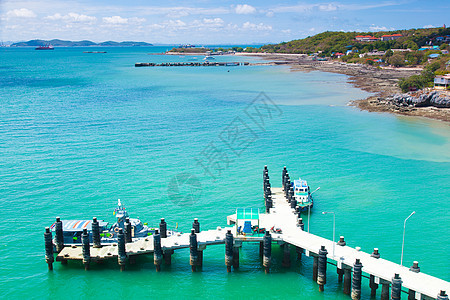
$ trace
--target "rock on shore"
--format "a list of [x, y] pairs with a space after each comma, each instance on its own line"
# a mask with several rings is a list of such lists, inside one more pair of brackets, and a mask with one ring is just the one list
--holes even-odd
[[390, 102], [395, 105], [400, 106], [407, 106], [422, 107], [426, 107], [431, 106], [441, 108], [450, 108], [450, 97], [440, 92], [436, 91], [430, 92], [412, 92], [405, 94], [397, 94], [391, 97], [387, 97], [386, 101]]

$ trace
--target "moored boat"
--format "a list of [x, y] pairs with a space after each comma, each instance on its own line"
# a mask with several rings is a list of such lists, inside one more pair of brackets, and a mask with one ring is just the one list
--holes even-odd
[[[113, 213], [117, 220], [113, 225], [109, 226], [109, 223], [99, 219], [100, 238], [103, 245], [117, 243], [117, 234], [119, 229], [125, 229], [125, 223], [128, 219], [131, 225], [131, 234], [133, 239], [145, 238], [154, 234], [156, 228], [149, 227], [146, 223], [142, 223], [140, 219], [131, 218], [119, 199], [118, 204]], [[81, 245], [81, 235], [84, 229], [87, 229], [90, 241], [92, 244], [92, 220], [61, 220], [63, 229], [64, 245], [68, 246], [75, 245]], [[50, 229], [55, 232], [56, 222], [51, 225]], [[167, 230], [167, 236], [173, 235], [175, 231]], [[53, 242], [56, 246], [56, 241]]]
[[52, 45], [48, 44], [49, 45], [39, 46], [34, 49], [36, 50], [54, 50], [54, 47]]
[[294, 196], [301, 211], [307, 210], [313, 207], [313, 199], [311, 195], [310, 189], [308, 185], [306, 180], [302, 180], [300, 177], [298, 180], [294, 180], [293, 184]]

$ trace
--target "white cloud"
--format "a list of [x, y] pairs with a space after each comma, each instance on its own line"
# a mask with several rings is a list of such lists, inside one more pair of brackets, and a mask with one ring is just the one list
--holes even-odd
[[51, 20], [55, 21], [60, 20], [68, 22], [81, 23], [87, 23], [91, 24], [95, 22], [97, 19], [96, 17], [92, 16], [85, 15], [72, 12], [71, 12], [66, 15], [62, 15], [58, 13], [55, 14], [50, 16], [45, 17], [44, 19]]
[[308, 31], [312, 32], [316, 31], [316, 28], [313, 27], [308, 29], [310, 30]]
[[242, 26], [243, 29], [248, 30], [264, 31], [268, 31], [272, 30], [272, 26], [268, 25], [264, 25], [263, 23], [256, 24], [248, 22], [245, 22]]
[[15, 9], [11, 10], [6, 13], [7, 17], [17, 17], [28, 18], [32, 18], [36, 17], [36, 14], [31, 10], [24, 8], [20, 8], [22, 9]]
[[133, 17], [131, 18], [129, 18], [130, 23], [137, 24], [141, 24], [147, 21], [146, 20], [145, 18]]
[[431, 25], [427, 25], [423, 26], [423, 28], [435, 28], [435, 26]]
[[104, 23], [117, 25], [118, 24], [126, 24], [128, 23], [128, 19], [127, 18], [123, 18], [119, 16], [114, 16], [110, 17], [104, 17], [102, 18]]
[[373, 24], [371, 24], [373, 25], [368, 28], [372, 31], [387, 31], [388, 29], [387, 27], [383, 26], [376, 26]]
[[251, 14], [255, 12], [256, 11], [255, 7], [254, 7], [250, 5], [244, 4], [242, 5], [240, 4], [235, 7], [235, 12], [238, 14]]
[[273, 17], [274, 16], [274, 12], [272, 11], [268, 11], [266, 14], [267, 17]]
[[224, 22], [223, 19], [219, 18], [210, 19], [206, 18], [204, 18], [203, 21], [204, 24], [209, 25], [216, 27], [220, 27], [223, 26]]
[[330, 3], [331, 4], [322, 4], [318, 6], [319, 10], [324, 11], [334, 11], [338, 9], [338, 6]]

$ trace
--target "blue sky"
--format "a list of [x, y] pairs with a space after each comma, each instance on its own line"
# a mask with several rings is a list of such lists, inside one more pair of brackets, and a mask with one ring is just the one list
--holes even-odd
[[90, 1], [82, 0], [0, 0], [0, 39], [4, 41], [28, 40], [37, 38], [44, 39], [58, 38], [72, 40], [88, 39], [98, 42], [108, 40], [122, 41], [127, 40], [144, 41], [154, 43], [188, 43], [203, 44], [226, 43], [260, 43], [285, 41], [301, 38], [325, 31], [373, 31], [431, 27], [439, 27], [446, 23], [450, 24], [450, 0], [436, 0], [418, 1], [413, 0], [385, 1], [278, 1], [274, 0], [244, 1], [195, 1], [189, 0], [185, 1], [103, 0]]

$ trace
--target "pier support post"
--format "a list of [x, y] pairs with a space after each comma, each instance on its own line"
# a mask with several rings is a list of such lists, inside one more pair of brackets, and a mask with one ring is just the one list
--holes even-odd
[[160, 227], [160, 232], [161, 238], [167, 238], [167, 223], [166, 223], [164, 218], [161, 218]]
[[269, 231], [266, 231], [266, 232], [263, 238], [263, 248], [264, 246], [263, 253], [263, 265], [265, 272], [265, 273], [269, 273], [270, 269], [271, 261], [271, 248], [272, 238]]
[[290, 251], [290, 245], [288, 243], [284, 243], [282, 246], [283, 250], [283, 255], [282, 266], [286, 268], [289, 268], [291, 264]]
[[295, 209], [297, 205], [297, 200], [293, 198], [295, 197], [291, 197], [290, 206], [291, 209], [295, 210]]
[[91, 260], [90, 253], [90, 245], [89, 236], [86, 228], [84, 228], [81, 237], [82, 243], [82, 247], [83, 263], [85, 270], [89, 270], [90, 258]]
[[[375, 277], [374, 275], [370, 275], [369, 284], [369, 286], [371, 290], [371, 296], [374, 297], [376, 296], [376, 291], [378, 288], [378, 284], [375, 283]], [[376, 258], [376, 259], [380, 258], [380, 256], [378, 248], [374, 248], [374, 250], [372, 254], [371, 253], [371, 257]]]
[[301, 261], [303, 252], [303, 248], [300, 247], [296, 247], [297, 259], [299, 261]]
[[44, 239], [45, 243], [45, 258], [47, 265], [48, 263], [48, 268], [50, 271], [54, 269], [53, 268], [54, 256], [53, 251], [52, 234], [49, 227], [45, 227]]
[[198, 248], [197, 237], [195, 231], [195, 229], [191, 229], [191, 233], [189, 237], [190, 245], [190, 263], [192, 271], [193, 272], [195, 272], [197, 268], [198, 264]]
[[228, 230], [226, 234], [225, 241], [225, 264], [227, 268], [227, 272], [231, 272], [231, 267], [233, 264], [233, 254], [234, 256], [233, 246], [234, 238], [232, 232], [231, 234], [231, 230]]
[[63, 227], [63, 225], [60, 219], [60, 217], [56, 217], [55, 230], [56, 248], [56, 252], [59, 253], [64, 247]]
[[101, 248], [101, 240], [100, 235], [99, 222], [98, 222], [96, 217], [93, 218], [92, 227], [92, 231], [93, 247], [96, 248]]
[[380, 280], [382, 285], [381, 296], [380, 300], [389, 300], [389, 299], [390, 282], [389, 281], [381, 280]]
[[155, 229], [155, 232], [153, 236], [154, 252], [154, 264], [157, 272], [159, 272], [161, 268], [162, 258], [161, 235], [160, 237], [160, 235], [158, 229]]
[[263, 251], [264, 247], [263, 242], [260, 242], [259, 245], [259, 255], [261, 259], [263, 256]]
[[126, 257], [127, 259], [126, 251], [125, 238], [124, 233], [122, 228], [119, 228], [118, 237], [118, 263], [120, 267], [121, 272], [122, 271], [125, 269]]
[[361, 297], [361, 285], [362, 269], [362, 265], [360, 261], [360, 259], [356, 259], [356, 260], [353, 266], [353, 272], [352, 287], [351, 296], [352, 300], [359, 300]]
[[408, 300], [416, 300], [415, 294], [417, 293], [413, 290], [411, 289], [409, 289], [408, 294]]
[[396, 273], [392, 279], [391, 300], [396, 300], [401, 299], [401, 291], [402, 281], [399, 274]]
[[338, 281], [340, 284], [343, 280], [344, 273], [344, 269], [337, 268], [338, 280]]
[[324, 291], [324, 286], [326, 283], [326, 277], [327, 259], [327, 255], [328, 253], [324, 246], [321, 246], [321, 249], [319, 250], [318, 265], [318, 275], [317, 282], [319, 286], [319, 291]]
[[125, 242], [127, 243], [131, 243], [132, 242], [131, 229], [131, 224], [129, 218], [127, 217], [125, 222], [124, 225]]
[[240, 247], [233, 247], [233, 267], [235, 270], [239, 268], [239, 251]]
[[194, 227], [192, 227], [195, 231], [195, 233], [199, 233], [200, 231], [200, 223], [198, 222], [198, 218], [195, 218], [193, 223], [192, 226]]
[[437, 300], [447, 300], [449, 299], [448, 296], [445, 291], [441, 290], [439, 294], [437, 296]]
[[297, 226], [300, 227], [301, 230], [304, 231], [304, 224], [302, 218], [299, 218], [297, 222]]
[[315, 281], [316, 283], [318, 276], [318, 257], [315, 253], [311, 253], [311, 254], [313, 257], [313, 281]]
[[343, 293], [349, 295], [351, 292], [351, 268], [348, 266], [344, 266], [343, 264], [344, 276], [343, 289]]
[[285, 178], [287, 171], [286, 167], [285, 165], [282, 171], [282, 187], [284, 191], [285, 182]]
[[168, 250], [164, 250], [163, 257], [165, 264], [166, 265], [171, 265], [171, 259], [172, 255], [174, 252], [174, 250], [172, 249], [166, 249]]
[[268, 195], [266, 201], [266, 213], [269, 213], [270, 212], [270, 208], [274, 207], [273, 206], [272, 196], [270, 195]]

